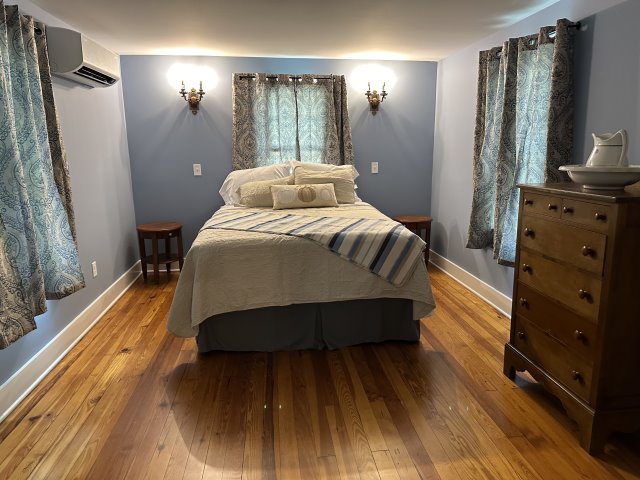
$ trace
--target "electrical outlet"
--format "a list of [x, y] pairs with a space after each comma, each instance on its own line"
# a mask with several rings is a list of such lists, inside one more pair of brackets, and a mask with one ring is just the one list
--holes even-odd
[[378, 163], [379, 162], [371, 162], [371, 173], [376, 174], [379, 172]]
[[94, 261], [91, 263], [92, 273], [93, 278], [97, 277], [98, 273], [97, 265], [97, 261]]
[[202, 174], [201, 168], [201, 164], [193, 164], [193, 175], [196, 176], [201, 176]]

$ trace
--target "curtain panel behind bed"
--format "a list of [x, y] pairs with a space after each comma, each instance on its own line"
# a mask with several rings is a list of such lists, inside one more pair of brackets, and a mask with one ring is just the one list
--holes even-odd
[[251, 168], [295, 160], [306, 162], [336, 164], [353, 164], [353, 153], [350, 127], [348, 115], [346, 82], [343, 75], [296, 75], [281, 74], [275, 75], [260, 73], [252, 74], [242, 73], [233, 75], [233, 110], [232, 161], [234, 170]]

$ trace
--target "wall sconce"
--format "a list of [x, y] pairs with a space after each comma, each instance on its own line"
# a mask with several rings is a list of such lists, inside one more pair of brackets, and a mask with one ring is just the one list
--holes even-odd
[[194, 88], [187, 92], [185, 89], [184, 81], [182, 81], [182, 88], [178, 93], [188, 102], [189, 108], [192, 114], [196, 115], [199, 110], [199, 105], [202, 100], [205, 93], [202, 88], [202, 81], [200, 81], [200, 87], [199, 92]]
[[382, 103], [387, 95], [385, 88], [386, 83], [383, 83], [382, 91], [379, 93], [375, 90], [371, 91], [370, 82], [368, 82], [368, 89], [365, 95], [367, 98], [370, 106], [370, 110], [373, 115], [377, 113], [380, 103]]

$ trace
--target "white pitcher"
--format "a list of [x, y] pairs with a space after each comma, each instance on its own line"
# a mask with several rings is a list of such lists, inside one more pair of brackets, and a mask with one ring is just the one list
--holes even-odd
[[622, 129], [614, 133], [606, 133], [598, 135], [592, 133], [594, 144], [593, 150], [588, 158], [586, 165], [588, 167], [628, 167], [627, 150], [627, 134], [626, 130]]

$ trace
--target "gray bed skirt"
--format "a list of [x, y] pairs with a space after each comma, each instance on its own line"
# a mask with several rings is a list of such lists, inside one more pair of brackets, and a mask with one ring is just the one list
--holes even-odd
[[209, 318], [199, 326], [199, 334], [196, 338], [199, 353], [217, 350], [230, 351], [258, 351], [265, 352], [289, 350], [318, 349], [334, 349], [364, 343], [376, 343], [389, 340], [412, 341], [420, 341], [420, 320], [413, 320], [413, 301], [404, 299], [374, 299], [268, 307], [244, 311], [224, 313]]

